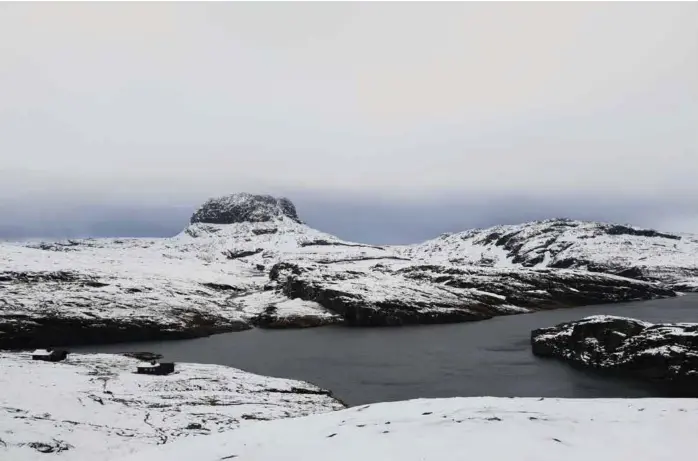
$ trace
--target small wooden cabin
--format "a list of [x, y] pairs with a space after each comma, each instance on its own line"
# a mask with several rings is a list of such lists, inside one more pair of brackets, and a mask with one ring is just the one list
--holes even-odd
[[136, 372], [139, 374], [160, 375], [165, 375], [170, 374], [174, 372], [174, 363], [170, 362], [162, 362], [153, 361], [149, 362], [143, 362], [137, 366]]
[[56, 362], [64, 360], [67, 356], [68, 352], [64, 350], [48, 349], [36, 349], [32, 354], [32, 360], [38, 360]]

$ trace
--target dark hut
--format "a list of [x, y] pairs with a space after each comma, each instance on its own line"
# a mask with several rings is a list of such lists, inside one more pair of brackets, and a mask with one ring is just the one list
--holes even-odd
[[153, 361], [149, 362], [143, 362], [138, 365], [136, 371], [138, 374], [161, 375], [165, 375], [170, 374], [174, 372], [174, 363], [170, 362], [162, 362]]
[[36, 349], [32, 354], [32, 360], [38, 360], [56, 362], [64, 360], [67, 356], [68, 352], [64, 350], [48, 349]]

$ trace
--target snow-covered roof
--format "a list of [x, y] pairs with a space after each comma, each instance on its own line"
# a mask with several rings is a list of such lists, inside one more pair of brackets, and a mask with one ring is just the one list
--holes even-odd
[[51, 351], [43, 349], [36, 349], [38, 350], [34, 350], [32, 353], [33, 356], [51, 356], [53, 353], [53, 351]]

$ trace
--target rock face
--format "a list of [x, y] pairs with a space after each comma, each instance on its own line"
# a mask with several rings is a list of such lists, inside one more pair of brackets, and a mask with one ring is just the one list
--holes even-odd
[[610, 371], [623, 375], [640, 378], [665, 386], [678, 395], [698, 397], [698, 324], [652, 324], [628, 318], [611, 316], [591, 316], [578, 321], [560, 324], [554, 327], [534, 330], [531, 335], [533, 353], [539, 356], [559, 358], [581, 366]]
[[135, 284], [133, 279], [120, 278], [118, 274], [87, 273], [77, 270], [61, 270], [53, 272], [33, 271], [0, 272], [0, 348], [20, 349], [53, 346], [167, 339], [184, 339], [251, 328], [229, 304], [228, 299], [235, 294], [201, 284], [189, 285], [172, 280], [167, 283], [156, 278], [144, 279]]
[[329, 264], [301, 264], [279, 263], [272, 268], [270, 274], [271, 282], [266, 288], [279, 290], [288, 297], [316, 302], [325, 308], [342, 316], [347, 324], [354, 326], [389, 326], [411, 324], [449, 323], [487, 319], [494, 316], [530, 312], [538, 310], [627, 301], [673, 296], [674, 292], [652, 284], [603, 274], [594, 274], [577, 271], [531, 270], [510, 270], [475, 267], [460, 268], [431, 265], [404, 265], [396, 269], [381, 264], [358, 262], [351, 265], [336, 266]]
[[248, 222], [269, 222], [284, 217], [300, 223], [294, 204], [288, 198], [277, 198], [267, 195], [257, 195], [246, 193], [239, 193], [227, 196], [209, 199], [191, 217], [190, 223], [230, 224]]
[[443, 236], [420, 244], [404, 247], [402, 253], [412, 258], [424, 261], [457, 264], [472, 264], [484, 266], [571, 269], [606, 273], [641, 280], [659, 281], [676, 290], [689, 291], [698, 291], [698, 236], [672, 234], [622, 225], [561, 219], [553, 219], [516, 225], [498, 226], [486, 229], [477, 229]]
[[391, 325], [469, 321], [542, 309], [675, 296], [674, 289], [690, 289], [698, 258], [698, 243], [692, 238], [627, 227], [557, 220], [465, 232], [410, 246], [377, 246], [345, 241], [302, 224], [290, 200], [261, 195], [237, 194], [210, 200], [195, 212], [189, 225], [175, 237], [158, 239], [79, 239], [50, 243], [0, 244], [0, 348], [54, 347], [85, 343], [187, 338], [257, 327], [282, 328], [319, 326], [341, 322], [356, 326]]
[[180, 439], [233, 430], [264, 420], [303, 416], [342, 409], [344, 405], [331, 396], [330, 392], [304, 382], [261, 376], [224, 366], [175, 363], [175, 373], [165, 376], [155, 376], [134, 374], [140, 360], [123, 356], [103, 354], [69, 354], [67, 359], [58, 363], [33, 361], [29, 353], [0, 353], [0, 460], [39, 460], [48, 457], [66, 461], [99, 460], [110, 459]]

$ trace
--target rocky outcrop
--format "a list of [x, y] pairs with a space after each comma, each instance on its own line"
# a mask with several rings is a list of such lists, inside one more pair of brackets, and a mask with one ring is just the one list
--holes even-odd
[[449, 323], [482, 320], [495, 316], [529, 312], [538, 310], [674, 296], [673, 292], [653, 284], [601, 274], [593, 274], [577, 271], [531, 270], [507, 270], [475, 267], [461, 268], [432, 265], [410, 265], [395, 269], [381, 264], [366, 266], [359, 265], [335, 267], [331, 265], [279, 263], [271, 269], [269, 289], [278, 289], [287, 297], [316, 302], [325, 308], [340, 315], [349, 326], [389, 326], [411, 324]]
[[313, 301], [305, 301], [299, 298], [290, 299], [278, 290], [267, 290], [243, 297], [235, 302], [242, 309], [251, 311], [250, 306], [255, 306], [254, 311], [260, 312], [249, 319], [250, 324], [256, 327], [272, 329], [304, 328], [324, 326], [343, 322], [341, 317]]
[[341, 323], [341, 318], [336, 316], [322, 316], [315, 314], [295, 314], [283, 316], [279, 315], [278, 308], [274, 305], [270, 305], [265, 308], [263, 312], [253, 317], [249, 322], [256, 327], [270, 329], [287, 329], [308, 328], [317, 327]]
[[231, 195], [209, 199], [191, 217], [190, 223], [229, 224], [248, 222], [269, 222], [284, 217], [300, 223], [294, 204], [288, 198], [278, 198], [267, 195], [257, 195], [246, 193], [239, 193]]
[[92, 273], [62, 270], [53, 272], [35, 271], [0, 272], [0, 349], [19, 349], [86, 344], [192, 338], [248, 329], [252, 326], [229, 305], [229, 297], [236, 297], [240, 289], [224, 284], [194, 284], [178, 287], [171, 281], [167, 284], [154, 279], [137, 286], [128, 279], [101, 277]]
[[249, 250], [228, 250], [223, 252], [227, 259], [231, 259], [230, 260], [243, 258], [261, 253], [264, 250], [260, 248]]
[[662, 386], [677, 395], [698, 397], [698, 324], [653, 324], [633, 319], [613, 316], [593, 316], [577, 321], [560, 324], [553, 327], [534, 330], [531, 335], [532, 350], [535, 355], [558, 358], [580, 366], [612, 372], [619, 375], [643, 379]]
[[187, 339], [209, 336], [214, 334], [247, 330], [253, 327], [248, 322], [215, 316], [195, 315], [190, 318], [181, 318], [180, 325], [169, 325], [159, 320], [136, 319], [76, 318], [69, 315], [38, 316], [34, 318], [23, 316], [5, 316], [0, 316], [0, 349], [28, 349], [61, 346], [164, 340]]

